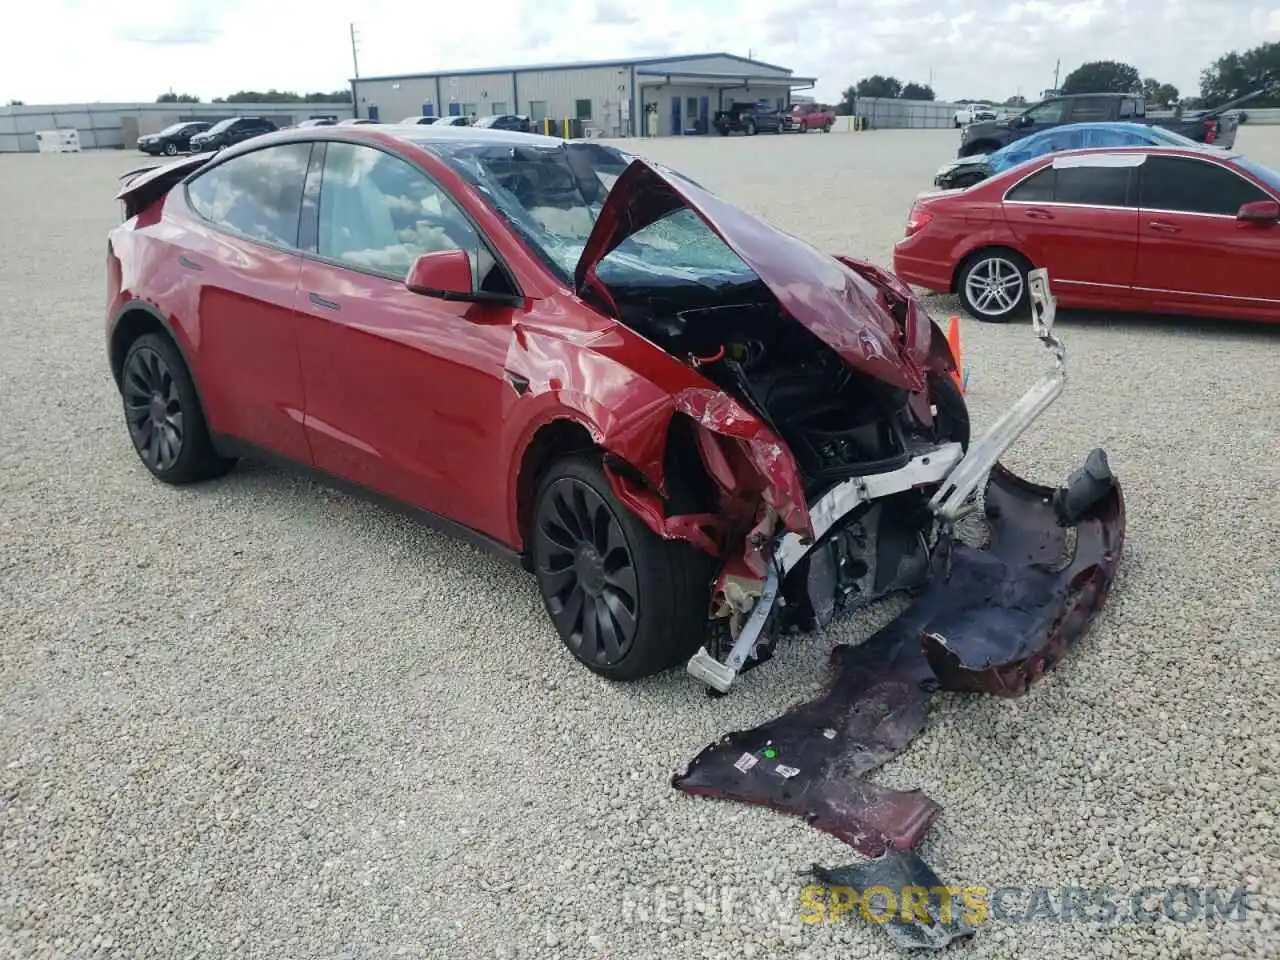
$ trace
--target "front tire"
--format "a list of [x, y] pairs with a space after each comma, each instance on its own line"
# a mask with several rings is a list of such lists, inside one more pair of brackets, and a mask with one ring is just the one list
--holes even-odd
[[685, 541], [662, 539], [615, 499], [598, 455], [582, 454], [554, 462], [539, 483], [529, 540], [534, 570], [548, 614], [569, 651], [590, 670], [611, 680], [628, 681], [656, 674], [688, 658], [706, 638], [712, 560]]
[[755, 135], [757, 131], [754, 120], [747, 120], [744, 126], [744, 133], [749, 136]]
[[179, 153], [176, 143], [170, 142], [164, 146], [164, 153], [169, 156], [175, 156]]
[[1006, 248], [992, 247], [975, 252], [966, 259], [957, 276], [957, 288], [963, 309], [980, 321], [995, 323], [1006, 322], [1026, 315], [1029, 307], [1029, 291], [1027, 275], [1032, 265], [1017, 252]]
[[832, 128], [832, 121], [826, 121], [823, 125], [821, 129], [824, 134], [830, 132]]
[[235, 462], [219, 456], [214, 449], [191, 375], [179, 351], [168, 337], [160, 334], [147, 334], [135, 340], [125, 355], [121, 370], [120, 386], [126, 423], [136, 452], [145, 467], [158, 479], [168, 484], [179, 485], [211, 478], [227, 472]]

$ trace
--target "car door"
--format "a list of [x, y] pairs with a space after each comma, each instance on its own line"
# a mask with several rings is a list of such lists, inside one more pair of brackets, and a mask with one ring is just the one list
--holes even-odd
[[1061, 99], [1046, 101], [1030, 108], [1022, 114], [1017, 128], [1024, 133], [1033, 133], [1066, 123], [1070, 107], [1070, 101]]
[[1030, 177], [1015, 185], [1004, 197], [1004, 216], [1033, 265], [1047, 267], [1054, 285], [1072, 302], [1112, 302], [1129, 296], [1137, 253], [1138, 214], [1133, 203], [1134, 172], [1141, 159], [1141, 154], [1060, 155]]
[[333, 141], [313, 164], [304, 223], [314, 214], [314, 235], [306, 245], [316, 253], [302, 265], [298, 296], [300, 353], [307, 398], [305, 423], [317, 466], [338, 477], [493, 535], [506, 525], [505, 466], [497, 462], [503, 404], [513, 389], [504, 382], [504, 365], [513, 336], [513, 309], [500, 305], [448, 301], [410, 292], [402, 281], [418, 254], [460, 248], [471, 253], [474, 271], [488, 283], [500, 269], [476, 227], [444, 190], [418, 166], [373, 146]]
[[1280, 309], [1280, 227], [1238, 220], [1237, 212], [1244, 203], [1275, 198], [1225, 164], [1209, 158], [1149, 154], [1140, 169], [1139, 241], [1135, 288], [1157, 306], [1161, 303], [1205, 310], [1219, 309], [1231, 315], [1245, 309]]
[[198, 359], [200, 383], [210, 415], [211, 429], [305, 464], [312, 460], [302, 425], [304, 404], [296, 341], [296, 289], [302, 261], [297, 246], [303, 186], [312, 146], [309, 142], [293, 142], [246, 153], [205, 168], [186, 185], [185, 196], [192, 215], [177, 260], [180, 271], [192, 288], [191, 307], [198, 317]]

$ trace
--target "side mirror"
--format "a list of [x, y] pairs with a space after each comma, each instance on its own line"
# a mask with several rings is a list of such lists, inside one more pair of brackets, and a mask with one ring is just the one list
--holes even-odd
[[518, 306], [523, 302], [523, 298], [515, 295], [477, 290], [470, 256], [465, 250], [451, 249], [422, 254], [417, 257], [406, 274], [404, 285], [410, 292], [442, 300], [481, 303], [490, 303]]
[[1237, 219], [1241, 221], [1260, 223], [1274, 223], [1280, 220], [1280, 203], [1272, 200], [1260, 200], [1244, 203], [1238, 210]]
[[474, 292], [475, 287], [470, 258], [464, 250], [453, 249], [420, 254], [411, 266], [404, 281], [405, 285], [411, 292], [443, 299], [469, 299]]

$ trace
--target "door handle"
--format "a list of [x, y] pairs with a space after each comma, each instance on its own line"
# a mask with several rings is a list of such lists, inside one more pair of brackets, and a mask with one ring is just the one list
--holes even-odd
[[186, 268], [198, 271], [203, 270], [203, 266], [199, 263], [193, 260], [184, 254], [179, 256], [179, 264]]
[[313, 292], [309, 294], [309, 299], [311, 303], [319, 307], [330, 310], [340, 310], [340, 304], [335, 301], [327, 299]]
[[1026, 211], [1025, 216], [1030, 219], [1043, 220], [1050, 220], [1054, 219], [1054, 215], [1048, 211], [1036, 209]]
[[1173, 224], [1163, 221], [1157, 220], [1149, 221], [1149, 227], [1153, 230], [1165, 233], [1176, 233], [1181, 232], [1181, 228]]

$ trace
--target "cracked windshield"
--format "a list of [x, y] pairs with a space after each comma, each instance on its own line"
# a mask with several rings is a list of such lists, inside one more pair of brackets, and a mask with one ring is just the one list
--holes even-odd
[[[571, 283], [580, 256], [610, 189], [633, 158], [614, 148], [593, 144], [567, 144], [562, 146], [446, 145], [436, 142], [429, 145], [466, 178], [564, 280]], [[692, 282], [712, 286], [753, 281], [754, 273], [692, 210], [679, 209], [631, 235], [602, 260], [596, 271], [602, 281], [629, 287]]]

